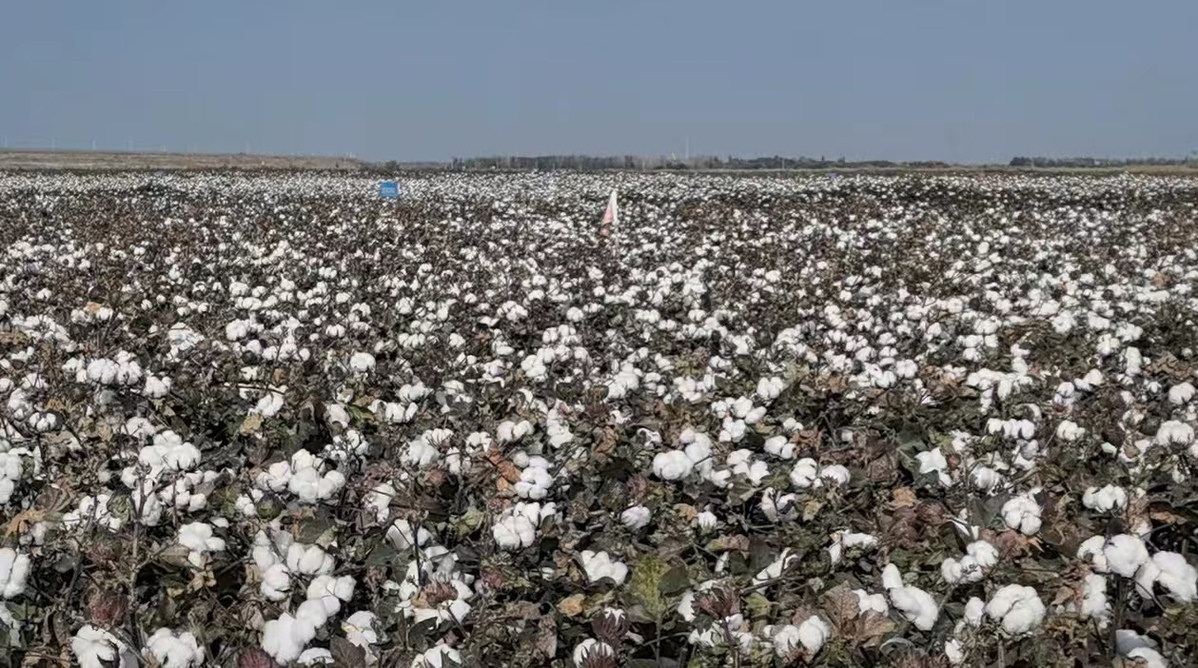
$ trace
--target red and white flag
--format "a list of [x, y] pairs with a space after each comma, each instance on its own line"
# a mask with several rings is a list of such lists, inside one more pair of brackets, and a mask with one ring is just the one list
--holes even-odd
[[613, 189], [610, 195], [608, 204], [603, 216], [600, 232], [600, 236], [605, 239], [610, 238], [613, 226], [618, 224], [618, 210], [616, 189]]

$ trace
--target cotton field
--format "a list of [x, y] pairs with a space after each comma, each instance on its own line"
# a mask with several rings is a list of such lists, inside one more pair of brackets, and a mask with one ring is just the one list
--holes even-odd
[[[380, 201], [375, 180], [338, 174], [0, 174], [0, 514], [0, 665], [168, 668], [306, 666], [688, 668], [795, 666], [1189, 666], [1198, 652], [1198, 294], [1198, 182], [1162, 177], [941, 176], [737, 177], [653, 175], [419, 175], [403, 181], [404, 199]], [[621, 215], [606, 239], [597, 225], [614, 187]]]

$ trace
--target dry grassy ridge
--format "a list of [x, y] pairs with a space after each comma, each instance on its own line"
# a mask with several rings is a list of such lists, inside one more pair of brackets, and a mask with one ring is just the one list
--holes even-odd
[[[822, 177], [649, 174], [410, 174], [400, 202], [380, 200], [373, 173], [219, 171], [0, 173], [0, 668], [400, 667], [663, 668], [1190, 666], [1198, 654], [1198, 294], [1198, 179], [1152, 176], [927, 175]], [[596, 227], [612, 187], [620, 191], [620, 218], [606, 247]]]
[[59, 151], [41, 150], [36, 151], [14, 150], [0, 150], [0, 170], [208, 170], [231, 169], [255, 170], [262, 169], [287, 170], [358, 170], [364, 166], [361, 161], [346, 157], [300, 156], [279, 156], [235, 154], [136, 153], [63, 150]]

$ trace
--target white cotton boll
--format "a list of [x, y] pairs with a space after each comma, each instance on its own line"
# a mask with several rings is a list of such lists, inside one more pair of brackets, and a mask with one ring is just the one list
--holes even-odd
[[1102, 553], [1110, 571], [1127, 578], [1132, 578], [1143, 564], [1149, 560], [1149, 553], [1142, 540], [1137, 536], [1126, 534], [1121, 534], [1108, 539], [1103, 548]]
[[781, 393], [785, 387], [784, 381], [777, 377], [761, 378], [757, 385], [756, 392], [756, 396], [766, 403], [774, 401]]
[[330, 575], [319, 575], [312, 579], [306, 592], [308, 600], [331, 596], [346, 602], [352, 599], [356, 581], [350, 576], [334, 577]]
[[295, 662], [302, 666], [311, 666], [334, 665], [335, 661], [331, 651], [325, 648], [309, 648], [302, 652]]
[[350, 416], [346, 408], [342, 405], [338, 403], [330, 403], [325, 405], [325, 419], [331, 425], [337, 425], [343, 428], [348, 428], [350, 421]]
[[553, 482], [553, 477], [547, 469], [548, 462], [537, 456], [535, 465], [531, 463], [521, 472], [521, 479], [514, 484], [515, 491], [521, 498], [539, 500], [545, 498]]
[[985, 607], [986, 614], [1000, 623], [1005, 632], [1012, 635], [1020, 635], [1028, 633], [1040, 625], [1047, 610], [1034, 589], [1023, 585], [1012, 584], [1005, 586], [997, 591]]
[[782, 574], [797, 558], [795, 555], [791, 554], [790, 549], [786, 547], [776, 559], [755, 575], [754, 580], [754, 584], [760, 584], [781, 578]]
[[777, 435], [765, 440], [763, 444], [763, 449], [767, 453], [785, 460], [795, 459], [796, 447], [786, 436]]
[[948, 463], [943, 453], [940, 449], [926, 451], [917, 453], [915, 458], [920, 462], [919, 474], [935, 474], [940, 485], [946, 487], [951, 486], [953, 482], [948, 470]]
[[944, 653], [946, 658], [950, 664], [955, 666], [964, 663], [966, 656], [962, 643], [957, 638], [951, 638], [944, 643]]
[[267, 599], [273, 601], [284, 601], [290, 596], [291, 582], [290, 571], [283, 563], [275, 563], [267, 568], [262, 574], [262, 580], [260, 586], [260, 590]]
[[706, 533], [715, 529], [718, 525], [719, 521], [716, 515], [710, 511], [705, 510], [697, 514], [696, 519], [697, 526], [701, 532]]
[[[296, 622], [308, 624], [317, 629], [323, 628], [327, 622], [329, 617], [329, 609], [325, 605], [323, 601], [319, 599], [309, 599], [300, 604], [297, 609], [295, 615]], [[334, 597], [325, 597], [333, 600], [332, 601], [334, 605], [339, 605]]]
[[1085, 507], [1097, 512], [1108, 513], [1114, 510], [1126, 508], [1127, 504], [1127, 493], [1121, 486], [1107, 485], [1100, 489], [1095, 487], [1089, 487], [1083, 495], [1082, 502]]
[[814, 459], [808, 458], [803, 458], [796, 462], [789, 476], [792, 485], [797, 489], [806, 489], [819, 486], [819, 468], [817, 463]]
[[572, 658], [575, 668], [583, 668], [586, 664], [588, 657], [608, 656], [615, 657], [616, 653], [612, 647], [604, 642], [593, 639], [586, 639], [576, 645], [572, 653]]
[[135, 655], [124, 643], [111, 633], [86, 623], [71, 639], [71, 648], [81, 668], [135, 668], [139, 663]]
[[424, 528], [413, 524], [407, 520], [402, 518], [394, 521], [387, 531], [387, 537], [397, 550], [406, 550], [424, 546], [432, 540], [432, 534]]
[[145, 379], [145, 383], [142, 392], [143, 395], [152, 399], [159, 399], [165, 397], [169, 394], [172, 384], [171, 379], [164, 377], [157, 377], [149, 374]]
[[975, 487], [984, 491], [991, 492], [1003, 484], [1003, 475], [996, 470], [992, 468], [984, 466], [977, 466], [972, 469], [971, 479]]
[[859, 614], [864, 614], [872, 612], [882, 615], [888, 614], [889, 608], [886, 598], [883, 594], [869, 594], [864, 590], [858, 589], [853, 592], [856, 596], [858, 600], [858, 604]]
[[788, 624], [775, 630], [772, 638], [772, 642], [776, 655], [781, 658], [787, 658], [797, 649], [803, 645], [800, 638], [799, 626]]
[[1143, 668], [1167, 668], [1170, 666], [1159, 653], [1157, 643], [1149, 637], [1141, 635], [1131, 630], [1121, 629], [1116, 631], [1116, 649], [1117, 653], [1130, 660], [1137, 666]]
[[405, 450], [400, 459], [402, 463], [420, 468], [429, 468], [440, 459], [440, 453], [436, 446], [423, 438], [419, 438], [409, 442], [407, 449]]
[[1094, 536], [1082, 542], [1077, 551], [1077, 558], [1087, 561], [1098, 573], [1106, 573], [1110, 571], [1104, 552], [1106, 541], [1105, 537], [1101, 536]]
[[933, 628], [939, 615], [939, 609], [935, 599], [931, 594], [918, 588], [910, 587], [900, 587], [889, 590], [889, 596], [892, 604], [903, 616], [920, 630], [928, 631]]
[[278, 618], [266, 622], [263, 628], [261, 645], [262, 649], [279, 663], [285, 664], [298, 659], [306, 645], [315, 637], [317, 629], [312, 625], [289, 614], [285, 613]]
[[850, 471], [844, 465], [835, 464], [824, 467], [820, 470], [819, 477], [835, 485], [843, 486], [848, 484], [851, 478]]
[[1168, 398], [1171, 403], [1179, 406], [1190, 402], [1193, 398], [1195, 394], [1195, 387], [1187, 381], [1172, 386], [1168, 393]]
[[1008, 500], [1002, 507], [1001, 512], [1005, 523], [1012, 529], [1017, 530], [1028, 536], [1036, 535], [1041, 526], [1041, 507], [1028, 495], [1022, 495]]
[[978, 540], [969, 544], [966, 549], [968, 556], [973, 558], [978, 565], [984, 569], [989, 569], [997, 565], [999, 558], [999, 554], [996, 548], [991, 544], [984, 540]]
[[637, 505], [627, 509], [621, 514], [620, 518], [623, 525], [630, 530], [638, 530], [648, 525], [651, 520], [652, 512], [646, 507], [642, 505]]
[[1183, 555], [1173, 552], [1162, 551], [1153, 555], [1152, 562], [1158, 571], [1155, 581], [1163, 587], [1175, 600], [1185, 603], [1190, 603], [1198, 599], [1198, 569], [1188, 563]]
[[212, 526], [203, 522], [193, 522], [180, 527], [177, 539], [178, 543], [191, 551], [187, 560], [197, 567], [201, 567], [207, 555], [211, 553], [221, 552], [225, 551], [225, 541], [214, 535]]
[[1059, 424], [1055, 434], [1057, 438], [1065, 442], [1074, 442], [1085, 436], [1086, 430], [1070, 420], [1064, 420]]
[[352, 354], [349, 361], [350, 369], [354, 372], [359, 374], [368, 372], [374, 369], [376, 362], [374, 356], [369, 353], [360, 351]]
[[1079, 611], [1082, 616], [1093, 619], [1098, 623], [1100, 628], [1104, 628], [1108, 622], [1112, 611], [1107, 596], [1107, 581], [1105, 576], [1094, 573], [1090, 573], [1085, 576], [1083, 588], [1083, 597]]
[[694, 464], [684, 451], [673, 450], [657, 454], [653, 459], [652, 468], [655, 475], [664, 480], [680, 480], [688, 476], [693, 470]]
[[497, 521], [492, 528], [493, 537], [497, 545], [504, 550], [514, 550], [532, 546], [536, 538], [536, 527], [527, 516], [516, 514], [505, 514]]
[[383, 482], [373, 488], [366, 496], [364, 501], [366, 508], [373, 513], [377, 521], [381, 523], [385, 522], [389, 519], [391, 511], [390, 506], [391, 502], [395, 499], [397, 492], [396, 488], [390, 482]]
[[411, 664], [411, 668], [450, 668], [450, 666], [463, 666], [462, 658], [458, 650], [449, 647], [445, 645], [437, 645], [427, 650], [415, 658]]
[[160, 628], [146, 641], [146, 648], [157, 661], [162, 668], [197, 668], [202, 665], [205, 652], [191, 632], [184, 632], [177, 635], [168, 628]]
[[7, 599], [12, 599], [24, 593], [30, 568], [30, 559], [28, 555], [17, 552], [11, 548], [1, 548], [0, 553], [0, 598]]
[[799, 625], [798, 630], [799, 640], [810, 655], [816, 655], [831, 636], [831, 626], [822, 619], [816, 616], [811, 616]]
[[288, 548], [285, 561], [287, 567], [291, 572], [307, 575], [319, 575], [332, 573], [334, 566], [334, 558], [317, 545], [304, 545], [297, 543], [293, 543]]
[[1178, 444], [1185, 445], [1192, 443], [1195, 435], [1194, 428], [1183, 422], [1172, 420], [1162, 422], [1154, 438], [1155, 442], [1160, 445]]
[[580, 555], [583, 568], [590, 583], [595, 583], [609, 577], [616, 585], [622, 585], [627, 576], [629, 568], [621, 562], [612, 559], [607, 553], [602, 551], [597, 553], [590, 550], [585, 550]]

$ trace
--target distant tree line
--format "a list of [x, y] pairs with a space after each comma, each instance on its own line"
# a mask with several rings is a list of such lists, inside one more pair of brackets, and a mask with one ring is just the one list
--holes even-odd
[[[464, 171], [497, 170], [542, 171], [668, 170], [672, 171], [699, 170], [816, 170], [856, 169], [922, 169], [951, 168], [956, 165], [940, 161], [923, 161], [903, 162], [883, 160], [849, 161], [842, 157], [836, 159], [780, 156], [746, 158], [710, 156], [696, 156], [681, 158], [674, 156], [635, 156], [546, 155], [542, 156], [489, 156], [453, 159], [449, 162], [406, 162], [392, 161], [373, 165], [377, 170], [387, 171], [431, 169]], [[1113, 168], [1137, 166], [1198, 166], [1198, 151], [1184, 158], [1111, 159], [1087, 157], [1057, 158], [1016, 156], [1007, 164], [1011, 167], [1072, 168]]]
[[1052, 158], [1044, 157], [1015, 157], [1008, 164], [1013, 167], [1074, 168], [1112, 168], [1138, 166], [1177, 166], [1198, 165], [1198, 152], [1193, 152], [1185, 158], [1160, 158], [1156, 157], [1125, 159], [1117, 159], [1086, 157]]
[[466, 158], [454, 158], [448, 163], [405, 163], [393, 161], [380, 165], [385, 170], [432, 168], [468, 171], [481, 170], [522, 170], [550, 171], [557, 170], [585, 171], [624, 170], [768, 170], [882, 168], [919, 168], [950, 167], [948, 163], [930, 161], [922, 162], [897, 162], [881, 160], [849, 161], [842, 157], [837, 159], [775, 156], [746, 158], [710, 156], [696, 156], [681, 158], [674, 156], [645, 156], [627, 155], [619, 156], [550, 155], [546, 156], [489, 156]]

